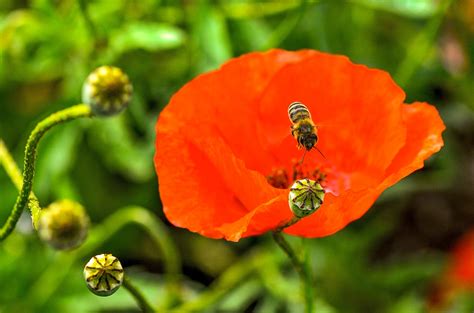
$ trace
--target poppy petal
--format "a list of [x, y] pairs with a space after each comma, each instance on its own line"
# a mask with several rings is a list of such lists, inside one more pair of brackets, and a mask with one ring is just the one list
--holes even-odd
[[433, 154], [439, 151], [444, 144], [441, 134], [446, 128], [438, 112], [435, 107], [427, 103], [417, 102], [407, 105], [403, 105], [403, 115], [407, 130], [407, 138], [405, 144], [394, 159], [386, 171], [386, 178], [379, 188], [382, 190], [391, 186], [411, 173], [423, 167], [425, 160]]

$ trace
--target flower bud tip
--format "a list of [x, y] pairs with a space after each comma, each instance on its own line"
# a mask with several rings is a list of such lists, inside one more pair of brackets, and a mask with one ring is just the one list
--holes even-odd
[[315, 181], [308, 179], [303, 179], [299, 180], [296, 180], [290, 188], [289, 197], [289, 204], [290, 208], [296, 217], [302, 218], [309, 215], [315, 212], [321, 205], [323, 203], [325, 192], [321, 185]]

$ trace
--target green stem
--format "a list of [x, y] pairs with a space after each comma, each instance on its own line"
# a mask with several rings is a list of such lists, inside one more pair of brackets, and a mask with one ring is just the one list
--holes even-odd
[[308, 266], [297, 256], [295, 252], [291, 246], [284, 237], [280, 229], [273, 232], [273, 238], [280, 248], [286, 253], [300, 277], [302, 285], [302, 291], [304, 295], [305, 301], [305, 312], [310, 313], [314, 313], [314, 306], [312, 288], [312, 280], [310, 271]]
[[134, 284], [132, 284], [128, 276], [126, 275], [125, 274], [123, 281], [123, 286], [133, 297], [143, 312], [148, 313], [155, 312], [155, 311], [148, 301], [145, 298], [142, 293], [138, 290]]
[[[92, 114], [90, 107], [84, 104], [80, 104], [63, 110], [58, 112], [54, 113], [37, 124], [35, 128], [30, 135], [27, 142], [25, 150], [23, 177], [23, 182], [21, 190], [18, 196], [13, 209], [5, 223], [0, 230], [0, 241], [3, 241], [14, 229], [24, 209], [28, 202], [32, 188], [34, 176], [37, 147], [42, 136], [50, 129], [54, 126], [80, 117], [90, 117]], [[35, 224], [37, 220], [39, 211], [37, 212], [32, 212], [33, 223]]]
[[[8, 150], [2, 139], [0, 139], [0, 165], [3, 166], [7, 174], [17, 189], [21, 191], [23, 180], [21, 173], [16, 163], [11, 155]], [[39, 202], [35, 195], [31, 193], [28, 200], [28, 206], [30, 210], [32, 215], [37, 213], [41, 210]]]
[[304, 291], [307, 307], [307, 312], [314, 312], [314, 300], [313, 302], [314, 294], [314, 290], [313, 286], [314, 284], [313, 277], [311, 269], [311, 259], [309, 250], [304, 238], [303, 239], [303, 247], [304, 259], [303, 263], [304, 279]]
[[290, 245], [283, 236], [283, 235], [280, 231], [276, 231], [272, 233], [273, 237], [273, 238], [278, 245], [287, 255], [295, 268], [299, 275], [303, 275], [304, 273], [304, 266], [303, 264], [294, 251]]

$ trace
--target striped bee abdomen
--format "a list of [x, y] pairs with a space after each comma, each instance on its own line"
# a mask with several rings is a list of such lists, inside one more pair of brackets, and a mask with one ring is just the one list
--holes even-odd
[[307, 118], [311, 119], [311, 115], [307, 107], [303, 104], [299, 102], [294, 102], [289, 105], [288, 112], [288, 114], [290, 121], [294, 124], [303, 119]]

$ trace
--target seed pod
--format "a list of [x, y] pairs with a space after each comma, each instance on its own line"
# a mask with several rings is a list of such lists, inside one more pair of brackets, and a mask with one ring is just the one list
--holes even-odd
[[90, 291], [99, 296], [109, 296], [116, 292], [123, 282], [124, 274], [123, 268], [119, 260], [111, 254], [100, 254], [91, 258], [84, 268], [84, 278]]
[[47, 208], [40, 211], [40, 216], [38, 222], [38, 232], [41, 239], [56, 249], [62, 250], [75, 248], [82, 244], [87, 235], [89, 224], [89, 218], [84, 208], [79, 204], [70, 200], [61, 200], [50, 204]]
[[323, 203], [325, 192], [321, 185], [313, 180], [305, 179], [301, 179], [294, 182], [290, 189], [289, 196], [289, 204], [290, 208], [296, 217], [300, 217], [299, 218], [307, 216], [315, 212], [321, 205]]
[[127, 107], [131, 100], [133, 88], [128, 76], [119, 68], [110, 66], [101, 66], [92, 72], [87, 78], [83, 86], [82, 95], [83, 102], [91, 106], [93, 113], [97, 115], [111, 115], [118, 114]]

